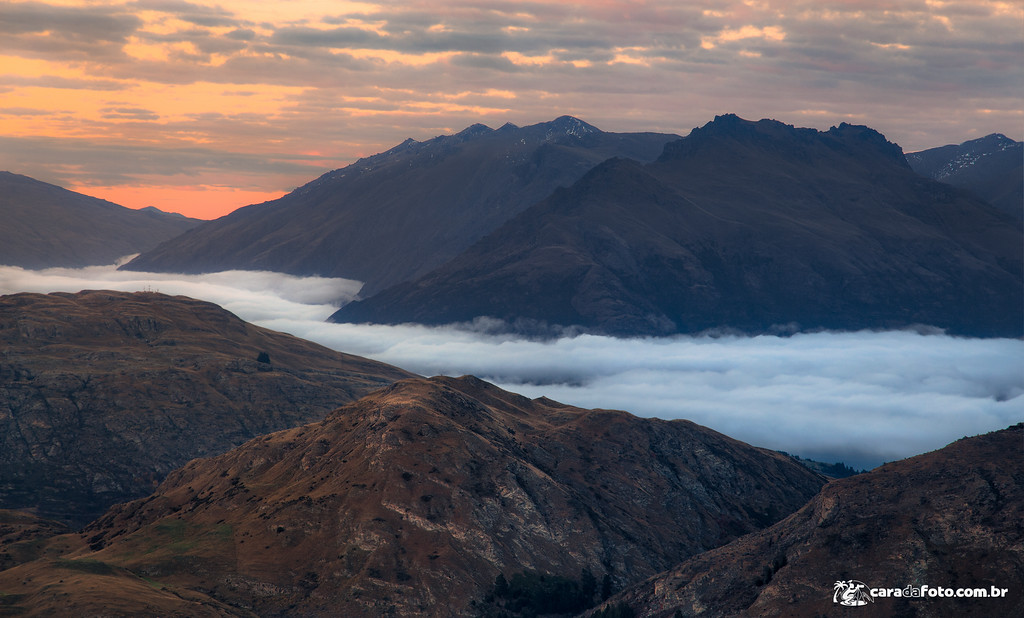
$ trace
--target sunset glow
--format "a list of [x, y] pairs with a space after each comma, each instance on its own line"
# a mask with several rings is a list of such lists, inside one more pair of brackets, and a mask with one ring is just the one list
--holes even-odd
[[212, 219], [245, 204], [274, 198], [326, 172], [411, 138], [423, 140], [479, 122], [495, 127], [510, 121], [523, 126], [570, 113], [608, 131], [663, 131], [684, 134], [726, 112], [824, 129], [852, 118], [881, 131], [909, 152], [999, 132], [1022, 139], [1024, 11], [1020, 4], [979, 0], [929, 2], [855, 0], [825, 3], [788, 0], [706, 2], [632, 1], [503, 3], [470, 1], [382, 3], [307, 0], [284, 3], [141, 0], [135, 1], [0, 1], [0, 168], [136, 207], [150, 206]]

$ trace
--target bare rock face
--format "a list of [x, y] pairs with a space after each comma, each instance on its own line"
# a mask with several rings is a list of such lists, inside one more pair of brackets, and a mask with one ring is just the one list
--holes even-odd
[[619, 587], [652, 576], [687, 557], [773, 523], [804, 504], [826, 481], [788, 457], [742, 443], [689, 422], [640, 419], [624, 412], [578, 409], [544, 399], [530, 400], [471, 377], [405, 380], [339, 409], [323, 421], [258, 438], [218, 457], [194, 461], [172, 475], [148, 498], [116, 506], [81, 533], [88, 546], [74, 557], [125, 569], [179, 591], [190, 591], [260, 615], [429, 616], [472, 615], [500, 573], [509, 576], [526, 569], [575, 578], [585, 569]]
[[[831, 482], [806, 506], [774, 526], [692, 558], [673, 569], [622, 593], [610, 603], [627, 603], [641, 617], [699, 616], [848, 616], [859, 610], [874, 616], [1024, 616], [1024, 425], [1018, 425], [998, 432], [960, 440], [940, 450], [883, 466], [869, 473]], [[863, 608], [843, 606], [833, 600], [837, 584], [852, 580], [866, 584], [866, 588], [900, 589], [899, 594], [878, 595]], [[981, 589], [989, 598], [947, 596], [946, 590]], [[905, 596], [922, 585], [932, 587], [923, 597]]]
[[255, 436], [320, 419], [336, 407], [411, 374], [367, 359], [341, 354], [294, 337], [250, 325], [214, 304], [158, 294], [92, 291], [75, 294], [19, 294], [0, 297], [0, 508], [31, 509], [42, 515], [82, 526], [114, 503], [147, 495], [167, 474], [193, 458], [221, 453]]

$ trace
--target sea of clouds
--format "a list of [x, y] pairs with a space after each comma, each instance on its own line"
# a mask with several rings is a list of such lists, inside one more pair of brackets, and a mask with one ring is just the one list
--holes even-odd
[[843, 461], [860, 469], [936, 449], [958, 438], [1004, 428], [1024, 418], [1024, 341], [1012, 339], [967, 339], [920, 331], [812, 333], [789, 336], [721, 336], [621, 339], [586, 334], [541, 342], [498, 333], [485, 322], [457, 327], [442, 327], [329, 324], [323, 320], [359, 292], [360, 282], [264, 272], [234, 271], [194, 276], [116, 271], [115, 266], [32, 270], [0, 265], [0, 294], [94, 289], [147, 290], [214, 301], [247, 321], [320, 343], [334, 349], [379, 360], [424, 375], [475, 375], [530, 397], [544, 396], [581, 407], [624, 409], [640, 416], [689, 419], [748, 443], [827, 461]]

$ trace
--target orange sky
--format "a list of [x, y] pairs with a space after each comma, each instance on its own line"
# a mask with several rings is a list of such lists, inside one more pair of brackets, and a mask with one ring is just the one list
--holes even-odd
[[153, 206], [168, 212], [176, 212], [192, 217], [208, 219], [221, 216], [243, 206], [264, 202], [279, 198], [286, 194], [285, 190], [267, 191], [247, 191], [228, 187], [167, 185], [159, 186], [131, 185], [109, 186], [82, 186], [70, 185], [66, 188], [88, 195], [133, 208]]
[[151, 206], [209, 219], [241, 206], [275, 198], [327, 172], [411, 138], [425, 139], [479, 122], [529, 124], [571, 113], [607, 131], [657, 130], [684, 134], [720, 113], [733, 112], [752, 119], [766, 117], [823, 129], [843, 121], [870, 125], [911, 151], [995, 133], [1024, 138], [1023, 7], [1014, 1], [784, 0], [537, 2], [530, 3], [457, 0], [387, 4], [317, 0], [278, 2], [139, 0], [135, 2], [37, 1], [0, 2], [0, 167], [132, 207]]

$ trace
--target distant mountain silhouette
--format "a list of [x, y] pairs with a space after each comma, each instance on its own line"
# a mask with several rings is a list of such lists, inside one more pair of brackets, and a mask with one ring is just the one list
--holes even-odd
[[251, 325], [213, 304], [160, 294], [95, 291], [72, 294], [18, 294], [0, 297], [0, 489], [0, 509], [23, 509], [81, 526], [115, 503], [146, 495], [170, 472], [193, 458], [221, 453], [257, 435], [321, 419], [337, 406], [412, 374], [382, 363], [338, 353], [306, 341]]
[[614, 156], [650, 161], [659, 155], [665, 143], [679, 136], [648, 133], [610, 134], [567, 115], [550, 122], [520, 128], [510, 124], [494, 130], [478, 123], [456, 134], [420, 142], [410, 139], [390, 150], [329, 173], [275, 201], [245, 207], [146, 252], [124, 267], [129, 270], [196, 273], [234, 269], [269, 270], [301, 275], [336, 276], [365, 282], [364, 295], [428, 272], [560, 186], [568, 186], [601, 161]]
[[[0, 572], [0, 590], [17, 590], [6, 606], [61, 609], [65, 615], [91, 615], [114, 605], [124, 615], [198, 615], [221, 603], [264, 616], [473, 616], [501, 573], [508, 578], [527, 569], [577, 580], [586, 568], [597, 583], [607, 578], [615, 589], [659, 573], [689, 556], [770, 525], [801, 507], [826, 481], [787, 456], [739, 442], [688, 421], [644, 419], [619, 411], [577, 409], [544, 398], [531, 400], [472, 377], [403, 380], [333, 412], [324, 421], [260, 437], [218, 457], [195, 460], [173, 474], [148, 498], [114, 507], [85, 530], [38, 559]], [[119, 583], [143, 579], [152, 585], [144, 588]]]
[[985, 137], [964, 142], [958, 145], [948, 145], [905, 155], [914, 171], [926, 176], [970, 191], [1002, 210], [1020, 219], [1024, 219], [1024, 143], [1013, 140], [1001, 134], [992, 134]]
[[[802, 509], [775, 525], [698, 556], [611, 599], [612, 604], [627, 604], [639, 617], [668, 618], [708, 613], [717, 616], [846, 616], [862, 610], [873, 616], [1024, 616], [1024, 527], [1024, 424], [1003, 430], [958, 441], [940, 450], [885, 465], [870, 472], [830, 483]], [[886, 596], [867, 601], [868, 607], [844, 607], [834, 600], [835, 582], [861, 581], [869, 588], [905, 589], [909, 586], [956, 589], [1001, 589], [998, 598], [941, 596], [909, 597]]]
[[0, 265], [10, 265], [33, 269], [53, 267], [71, 267], [112, 264], [119, 258], [151, 249], [160, 243], [198, 225], [200, 221], [150, 208], [135, 210], [77, 193], [18, 174], [0, 172], [0, 258]]
[[920, 323], [971, 336], [1020, 336], [1023, 328], [1022, 230], [1015, 220], [966, 192], [915, 174], [898, 147], [870, 128], [843, 124], [826, 132], [797, 128], [770, 120], [752, 122], [727, 114], [667, 145], [660, 159], [647, 165], [620, 159], [607, 160], [574, 184], [523, 212], [456, 258], [427, 275], [343, 307], [331, 317], [332, 321], [437, 324], [464, 322], [484, 315], [506, 321], [510, 328], [542, 332], [553, 325], [578, 326], [590, 331], [626, 336], [700, 332], [709, 329], [734, 329], [746, 332], [789, 332], [796, 329], [900, 328]]

